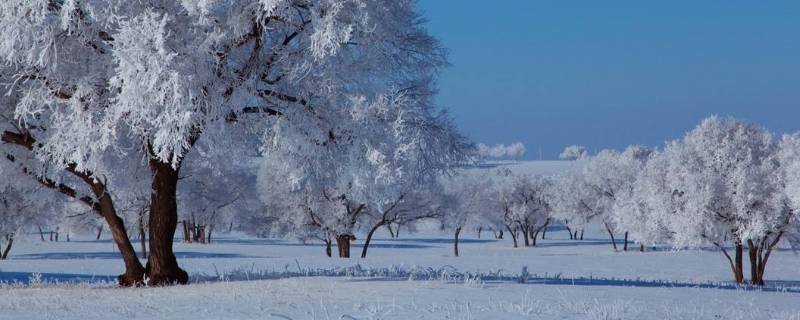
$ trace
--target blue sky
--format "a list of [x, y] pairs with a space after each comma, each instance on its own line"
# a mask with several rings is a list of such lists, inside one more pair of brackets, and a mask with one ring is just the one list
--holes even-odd
[[655, 1], [419, 0], [430, 30], [449, 49], [452, 66], [445, 70], [440, 80], [439, 104], [449, 109], [461, 129], [474, 141], [489, 144], [523, 141], [528, 149], [527, 159], [538, 159], [540, 149], [544, 159], [554, 159], [566, 144], [583, 144], [593, 151], [605, 148], [622, 148], [631, 144], [661, 146], [665, 141], [677, 138], [711, 114], [731, 116], [758, 123], [778, 133], [800, 131], [800, 1]]

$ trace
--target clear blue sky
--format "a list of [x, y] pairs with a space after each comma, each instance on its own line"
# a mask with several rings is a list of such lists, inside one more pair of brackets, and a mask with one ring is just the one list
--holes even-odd
[[665, 141], [677, 138], [705, 117], [713, 114], [733, 116], [758, 123], [778, 133], [800, 131], [800, 1], [659, 1], [419, 0], [430, 30], [449, 49], [452, 66], [442, 74], [438, 103], [449, 109], [461, 129], [476, 142], [491, 144], [521, 141], [528, 147], [527, 159], [538, 159], [540, 147], [545, 159], [554, 159], [566, 144], [583, 144], [593, 151], [605, 148], [622, 148], [630, 144], [661, 146]]

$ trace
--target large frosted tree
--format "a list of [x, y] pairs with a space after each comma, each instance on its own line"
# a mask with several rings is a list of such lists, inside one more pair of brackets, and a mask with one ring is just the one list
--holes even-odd
[[[665, 179], [665, 191], [668, 195], [651, 199], [657, 204], [669, 209], [652, 211], [670, 233], [672, 243], [677, 247], [711, 245], [720, 249], [728, 261], [737, 282], [744, 282], [743, 258], [744, 248], [748, 249], [751, 268], [751, 283], [763, 286], [763, 276], [769, 256], [781, 239], [798, 221], [789, 201], [793, 196], [792, 188], [785, 194], [784, 172], [796, 159], [796, 146], [789, 138], [784, 142], [779, 156], [779, 148], [768, 131], [755, 125], [728, 118], [711, 117], [705, 120], [682, 139], [669, 144], [662, 155], [668, 160]], [[782, 169], [781, 160], [786, 167]]]
[[[150, 250], [146, 273], [151, 285], [187, 282], [187, 274], [179, 267], [171, 247], [177, 221], [176, 189], [184, 158], [199, 140], [206, 140], [215, 152], [224, 152], [226, 143], [217, 143], [229, 123], [261, 123], [256, 120], [275, 115], [296, 130], [271, 131], [274, 139], [309, 139], [324, 143], [335, 135], [303, 135], [320, 124], [325, 125], [327, 110], [339, 106], [346, 93], [373, 92], [377, 87], [390, 86], [415, 88], [421, 71], [442, 60], [434, 58], [443, 53], [421, 27], [414, 1], [349, 0], [201, 1], [152, 0], [148, 1], [104, 0], [73, 1], [13, 0], [0, 3], [0, 57], [9, 68], [9, 89], [21, 95], [13, 110], [26, 141], [37, 141], [29, 146], [40, 160], [82, 176], [87, 181], [102, 181], [97, 172], [108, 167], [108, 152], [120, 156], [140, 155], [148, 164], [152, 175], [149, 230]], [[392, 81], [376, 83], [374, 79], [390, 74]], [[101, 195], [88, 195], [99, 202]]]

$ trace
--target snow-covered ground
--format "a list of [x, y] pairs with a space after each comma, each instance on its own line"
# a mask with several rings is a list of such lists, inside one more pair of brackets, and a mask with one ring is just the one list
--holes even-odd
[[[729, 319], [800, 319], [800, 257], [788, 249], [778, 251], [770, 260], [767, 272], [768, 290], [733, 288], [730, 284], [730, 271], [721, 253], [712, 251], [675, 251], [671, 250], [614, 252], [609, 242], [596, 231], [584, 241], [565, 240], [566, 232], [551, 230], [537, 248], [512, 248], [510, 239], [495, 241], [487, 231], [480, 240], [474, 233], [465, 235], [461, 248], [461, 257], [453, 257], [449, 235], [430, 232], [416, 235], [402, 234], [400, 239], [390, 239], [382, 233], [370, 248], [368, 258], [338, 259], [325, 257], [322, 245], [233, 235], [222, 236], [211, 245], [177, 243], [175, 249], [182, 267], [192, 274], [195, 284], [170, 288], [120, 289], [103, 282], [122, 271], [122, 264], [110, 241], [41, 242], [32, 236], [14, 248], [9, 260], [0, 262], [1, 278], [9, 283], [0, 292], [0, 319], [107, 319], [111, 318], [312, 319]], [[80, 284], [51, 284], [80, 279]], [[522, 284], [523, 267], [530, 274]], [[14, 286], [13, 281], [28, 282], [34, 284]], [[353, 255], [361, 254], [358, 240]]]

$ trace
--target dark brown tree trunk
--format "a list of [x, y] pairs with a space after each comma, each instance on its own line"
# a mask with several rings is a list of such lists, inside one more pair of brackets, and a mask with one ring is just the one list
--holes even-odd
[[349, 234], [345, 234], [343, 235], [338, 235], [336, 238], [339, 255], [340, 258], [350, 258], [350, 251], [351, 241], [355, 237]]
[[625, 232], [624, 235], [624, 245], [623, 250], [626, 251], [628, 250], [628, 237], [629, 233], [627, 232]]
[[206, 243], [210, 244], [212, 240], [211, 239], [213, 228], [214, 225], [212, 224], [210, 224], [208, 229], [206, 239]]
[[728, 253], [724, 246], [720, 244], [716, 243], [715, 244], [722, 252], [728, 260], [732, 271], [734, 275], [734, 278], [737, 284], [742, 284], [744, 280], [743, 269], [743, 246], [740, 241], [735, 244], [735, 256], [732, 258]]
[[477, 235], [478, 239], [482, 239], [481, 238], [482, 227], [479, 227], [477, 231]]
[[744, 282], [743, 267], [743, 246], [740, 242], [735, 245], [735, 264], [733, 267], [734, 277], [736, 282], [740, 284]]
[[534, 248], [537, 244], [537, 240], [539, 232], [540, 231], [536, 231], [536, 233], [535, 231], [532, 237], [532, 246], [534, 246]]
[[173, 239], [177, 225], [177, 205], [176, 194], [179, 170], [174, 168], [170, 164], [154, 159], [150, 159], [150, 167], [153, 174], [150, 214], [149, 233], [150, 254], [146, 268], [149, 279], [148, 286], [159, 286], [177, 284], [186, 284], [188, 280], [188, 274], [180, 268], [173, 251]]
[[758, 285], [758, 279], [759, 253], [760, 249], [756, 248], [752, 240], [748, 240], [748, 253], [750, 262], [751, 270], [751, 283], [754, 285]]
[[642, 252], [645, 252], [645, 248], [643, 244], [640, 244], [640, 250], [638, 251]]
[[41, 239], [42, 242], [46, 241], [44, 237], [44, 233], [41, 227], [42, 226], [38, 226], [38, 228]]
[[547, 222], [544, 226], [542, 230], [542, 240], [545, 240], [546, 236], [547, 229], [549, 224], [549, 222]]
[[[109, 227], [113, 240], [117, 246], [123, 258], [126, 268], [125, 273], [117, 278], [121, 286], [136, 286], [141, 284], [144, 279], [145, 270], [140, 262], [130, 241], [123, 221], [116, 213], [110, 194], [104, 192], [99, 195], [99, 200], [101, 212]], [[95, 190], [95, 194], [98, 194], [99, 190]]]
[[395, 238], [395, 233], [393, 229], [391, 224], [387, 224], [386, 226], [390, 234], [391, 239], [392, 238]]
[[459, 257], [459, 250], [458, 246], [459, 242], [459, 236], [462, 228], [460, 227], [459, 227], [455, 229], [454, 238], [454, 255], [455, 257]]
[[580, 234], [580, 239], [578, 240], [584, 240], [584, 231], [585, 230], [581, 229]]
[[757, 242], [748, 239], [748, 249], [750, 258], [751, 274], [751, 284], [758, 286], [762, 286], [765, 284], [764, 279], [764, 275], [767, 263], [768, 260], [774, 248], [779, 242], [783, 233], [778, 233], [777, 237], [770, 242], [768, 237], [764, 237]]
[[522, 230], [524, 242], [524, 246], [527, 247], [531, 246], [530, 245], [530, 236], [531, 236], [530, 232], [529, 227], [525, 226], [521, 226]]
[[5, 260], [8, 258], [8, 255], [13, 244], [14, 237], [13, 234], [12, 235], [8, 235], [6, 236], [7, 244], [5, 248], [3, 249], [2, 254], [1, 256], [0, 254], [0, 259]]
[[186, 220], [182, 220], [183, 234], [183, 240], [185, 243], [189, 243], [193, 242], [191, 240], [188, 222]]
[[513, 245], [514, 248], [517, 248], [518, 246], [517, 238], [516, 234], [514, 230], [512, 230], [510, 226], [506, 225], [506, 227], [512, 237]]
[[328, 257], [332, 257], [332, 240], [329, 238], [328, 238], [324, 240], [326, 245], [326, 254]]
[[609, 224], [605, 224], [605, 227], [609, 235], [613, 245], [614, 251], [617, 251], [618, 249], [616, 244], [614, 235], [611, 229], [608, 225]]
[[502, 240], [504, 236], [504, 232], [501, 228], [501, 230], [499, 230], [499, 237], [498, 235], [497, 239]]
[[371, 241], [371, 239], [375, 231], [383, 225], [384, 224], [383, 220], [372, 227], [366, 236], [361, 255], [361, 258], [366, 258], [369, 245]]
[[98, 227], [97, 230], [96, 240], [100, 240], [102, 234], [103, 228], [102, 224], [101, 226]]
[[569, 227], [565, 225], [566, 231], [568, 231], [569, 237], [570, 240], [574, 240], [573, 233]]

